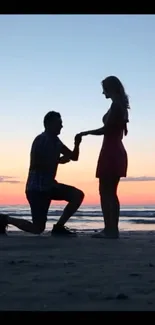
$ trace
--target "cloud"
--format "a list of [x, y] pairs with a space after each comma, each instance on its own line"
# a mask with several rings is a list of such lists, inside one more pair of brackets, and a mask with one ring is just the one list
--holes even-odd
[[136, 182], [151, 181], [155, 181], [155, 176], [141, 176], [137, 177], [130, 177], [122, 178], [122, 180], [120, 181], [127, 182]]
[[16, 179], [15, 177], [7, 176], [0, 176], [0, 183], [5, 183], [16, 184], [21, 183], [21, 181]]
[[[155, 181], [155, 176], [146, 176], [132, 177], [128, 176], [130, 177], [122, 178], [121, 181], [124, 182], [142, 182]], [[0, 183], [4, 183], [15, 184], [24, 183], [16, 178], [18, 177], [7, 176], [0, 176]], [[93, 181], [94, 183], [94, 180]]]

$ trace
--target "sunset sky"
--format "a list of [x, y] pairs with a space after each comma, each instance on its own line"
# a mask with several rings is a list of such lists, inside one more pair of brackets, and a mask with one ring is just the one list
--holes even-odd
[[[129, 159], [128, 178], [121, 181], [118, 192], [122, 204], [155, 204], [155, 50], [155, 15], [0, 15], [0, 49], [1, 71], [0, 86], [1, 90], [0, 103], [0, 111], [1, 115], [0, 124], [1, 135], [0, 140], [0, 204], [25, 204], [25, 184], [28, 171], [30, 147], [34, 137], [43, 131], [43, 117], [50, 110], [55, 110], [61, 113], [64, 126], [61, 133], [60, 138], [69, 148], [73, 148], [73, 142], [75, 134], [81, 131], [102, 126], [102, 117], [110, 105], [110, 101], [103, 97], [101, 87], [101, 80], [111, 74], [120, 77], [130, 98], [131, 109], [130, 113], [129, 134], [124, 140], [124, 144], [127, 150]], [[89, 136], [84, 138], [81, 145], [79, 161], [60, 166], [57, 175], [58, 181], [77, 186], [85, 192], [85, 204], [99, 204], [98, 181], [95, 177], [96, 165], [102, 141], [102, 137]]]

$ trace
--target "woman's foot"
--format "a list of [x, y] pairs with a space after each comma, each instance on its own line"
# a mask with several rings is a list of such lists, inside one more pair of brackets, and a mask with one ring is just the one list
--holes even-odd
[[106, 238], [106, 232], [104, 228], [103, 230], [96, 233], [91, 236], [93, 238]]
[[119, 230], [117, 229], [106, 229], [104, 228], [103, 230], [97, 233], [92, 235], [93, 238], [103, 238], [114, 239], [119, 238]]
[[107, 237], [112, 239], [119, 238], [119, 230], [117, 229], [110, 229], [112, 230], [108, 230], [107, 235]]

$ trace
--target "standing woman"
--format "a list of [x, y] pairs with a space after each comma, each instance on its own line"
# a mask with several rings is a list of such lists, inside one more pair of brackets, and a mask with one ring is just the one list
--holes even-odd
[[102, 81], [102, 85], [103, 93], [106, 98], [110, 98], [113, 101], [107, 113], [103, 117], [102, 121], [104, 126], [98, 129], [82, 132], [79, 134], [80, 136], [93, 135], [104, 135], [103, 142], [98, 161], [96, 173], [96, 176], [99, 180], [99, 191], [101, 203], [101, 206], [104, 218], [105, 228], [100, 232], [92, 236], [99, 238], [99, 237], [118, 238], [119, 234], [118, 225], [119, 221], [120, 205], [117, 193], [118, 185], [121, 177], [126, 177], [127, 173], [128, 161], [127, 153], [122, 142], [123, 136], [124, 134], [126, 136], [128, 132], [127, 127], [128, 119], [129, 99], [121, 82], [116, 76], [110, 76]]

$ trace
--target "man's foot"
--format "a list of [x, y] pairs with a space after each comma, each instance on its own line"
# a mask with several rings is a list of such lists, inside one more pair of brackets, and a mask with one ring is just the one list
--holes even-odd
[[0, 213], [0, 235], [6, 235], [6, 231], [7, 227], [8, 223], [7, 225], [7, 215]]
[[62, 236], [76, 236], [76, 233], [69, 230], [67, 227], [59, 225], [54, 225], [52, 231], [51, 230], [51, 235]]

